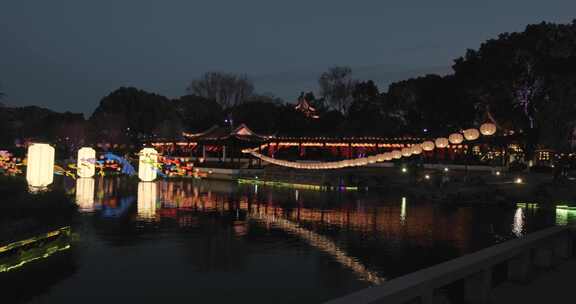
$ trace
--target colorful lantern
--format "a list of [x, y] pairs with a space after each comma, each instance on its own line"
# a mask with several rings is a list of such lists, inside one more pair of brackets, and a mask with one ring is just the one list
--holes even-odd
[[490, 136], [495, 134], [496, 132], [496, 125], [492, 123], [485, 123], [480, 126], [480, 133], [485, 136]]
[[434, 150], [435, 146], [435, 145], [433, 141], [424, 141], [422, 144], [422, 149], [425, 151], [430, 151]]
[[152, 148], [143, 148], [139, 154], [139, 166], [138, 175], [141, 181], [149, 182], [156, 179], [157, 171], [157, 164], [158, 154], [156, 150]]
[[54, 166], [54, 158], [55, 152], [54, 148], [47, 144], [33, 144], [28, 147], [27, 158], [27, 163], [26, 178], [29, 186], [36, 188], [42, 188], [48, 186], [53, 182]]
[[480, 134], [479, 135], [479, 131], [477, 129], [471, 128], [473, 129], [468, 129], [463, 131], [464, 135], [464, 137], [466, 140], [471, 141], [478, 139]]
[[450, 135], [448, 139], [451, 144], [459, 144], [463, 142], [464, 138], [460, 133], [454, 133]]
[[77, 159], [77, 175], [82, 178], [88, 178], [93, 177], [95, 173], [95, 169], [96, 151], [92, 148], [84, 147], [78, 150]]
[[435, 146], [438, 148], [446, 148], [449, 144], [449, 142], [447, 138], [440, 137], [435, 140]]

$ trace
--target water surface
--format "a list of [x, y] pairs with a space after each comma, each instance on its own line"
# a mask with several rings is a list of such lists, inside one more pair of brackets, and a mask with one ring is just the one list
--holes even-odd
[[80, 179], [73, 184], [63, 185], [76, 197], [81, 213], [73, 226], [69, 249], [0, 275], [2, 290], [16, 302], [31, 303], [176, 303], [316, 303], [337, 297], [463, 255], [544, 227], [572, 222], [572, 213], [543, 208], [513, 208], [483, 206], [469, 207], [453, 207], [416, 200], [396, 194], [309, 191], [210, 181], [158, 181], [154, 183], [139, 183], [120, 178]]

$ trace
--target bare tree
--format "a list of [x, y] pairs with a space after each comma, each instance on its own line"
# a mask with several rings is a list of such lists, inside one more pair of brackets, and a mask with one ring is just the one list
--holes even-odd
[[331, 107], [339, 111], [343, 114], [345, 114], [352, 101], [353, 91], [357, 81], [352, 79], [352, 71], [350, 67], [342, 66], [335, 66], [322, 74], [319, 79], [320, 94], [328, 103]]
[[191, 94], [197, 95], [203, 97], [214, 100], [224, 108], [228, 108], [240, 104], [253, 94], [254, 90], [254, 86], [251, 80], [250, 81], [246, 75], [238, 75], [230, 73], [216, 72], [207, 72], [198, 79], [192, 81], [186, 90]]

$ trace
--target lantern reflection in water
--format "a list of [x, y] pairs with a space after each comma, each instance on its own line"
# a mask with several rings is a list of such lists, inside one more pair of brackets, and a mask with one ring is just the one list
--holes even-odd
[[79, 212], [90, 212], [94, 210], [94, 202], [95, 186], [95, 182], [93, 178], [78, 178], [76, 181], [76, 202], [79, 207]]
[[28, 147], [26, 178], [31, 190], [39, 190], [53, 183], [54, 165], [54, 156], [55, 152], [54, 148], [47, 144], [33, 144]]
[[518, 207], [516, 211], [514, 217], [513, 225], [512, 226], [512, 230], [513, 234], [517, 237], [521, 237], [523, 235], [524, 227], [524, 215], [523, 208]]
[[156, 214], [157, 191], [157, 187], [156, 183], [152, 182], [139, 182], [138, 186], [138, 190], [137, 207], [138, 218], [147, 220], [154, 219]]

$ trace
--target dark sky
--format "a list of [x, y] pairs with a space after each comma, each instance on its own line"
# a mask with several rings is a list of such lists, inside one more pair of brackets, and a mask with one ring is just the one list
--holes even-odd
[[576, 17], [576, 0], [539, 0], [429, 1], [378, 1], [302, 0], [280, 1], [267, 0], [155, 1], [144, 0], [54, 1], [5, 1], [0, 8], [0, 84], [7, 95], [3, 103], [16, 106], [34, 104], [60, 111], [67, 110], [90, 114], [101, 98], [120, 86], [134, 86], [172, 97], [183, 95], [188, 82], [204, 72], [216, 70], [246, 73], [254, 79], [257, 91], [261, 93], [270, 92], [289, 100], [294, 99], [301, 90], [316, 90], [316, 77], [326, 68], [337, 64], [352, 66], [357, 78], [373, 78], [384, 88], [391, 81], [432, 72], [447, 73], [453, 59], [464, 54], [466, 48], [477, 48], [481, 42], [502, 32], [523, 30], [526, 24], [543, 21], [568, 22]]

